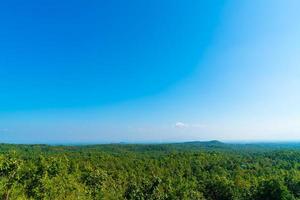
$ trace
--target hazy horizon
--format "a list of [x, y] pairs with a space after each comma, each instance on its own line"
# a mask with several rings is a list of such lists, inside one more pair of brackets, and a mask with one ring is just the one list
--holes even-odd
[[154, 142], [207, 141], [211, 140], [230, 141], [300, 141], [300, 56], [300, 26], [298, 20], [300, 16], [300, 2], [295, 0], [285, 1], [280, 0], [250, 1], [227, 0], [176, 2], [171, 0], [146, 2], [136, 1], [124, 2], [116, 0], [110, 1], [41, 1], [34, 0], [24, 1], [14, 0], [4, 3], [0, 8], [0, 16], [4, 19], [0, 23], [0, 142], [15, 143], [112, 143], [125, 142], [136, 143]]

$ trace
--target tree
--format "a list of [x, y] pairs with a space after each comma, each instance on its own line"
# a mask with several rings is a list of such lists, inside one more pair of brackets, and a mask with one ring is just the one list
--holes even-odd
[[22, 160], [21, 160], [17, 157], [16, 152], [12, 152], [6, 156], [1, 156], [0, 159], [0, 169], [1, 185], [3, 185], [4, 193], [1, 195], [3, 196], [2, 198], [6, 200], [10, 199], [11, 192], [15, 186], [19, 183], [20, 179], [20, 177], [19, 172], [23, 164]]
[[292, 195], [284, 184], [276, 179], [270, 179], [272, 180], [267, 180], [262, 182], [259, 186], [257, 190], [257, 193], [255, 194], [253, 199], [260, 200], [291, 200], [295, 199], [293, 195]]

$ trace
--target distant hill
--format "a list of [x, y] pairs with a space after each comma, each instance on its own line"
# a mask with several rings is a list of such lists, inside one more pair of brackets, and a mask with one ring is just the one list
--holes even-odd
[[213, 140], [209, 141], [198, 141], [184, 142], [180, 144], [192, 145], [207, 146], [219, 146], [224, 145], [226, 144], [222, 142], [217, 140]]
[[236, 143], [226, 143], [216, 140], [210, 141], [194, 141], [178, 143], [171, 143], [149, 144], [132, 144], [128, 143], [106, 144], [80, 145], [57, 145], [35, 144], [28, 145], [26, 144], [0, 144], [0, 152], [6, 152], [14, 150], [20, 150], [24, 152], [28, 152], [30, 151], [47, 153], [48, 152], [79, 152], [88, 150], [91, 151], [100, 151], [114, 154], [135, 152], [144, 153], [156, 153], [153, 155], [163, 154], [173, 152], [179, 152], [202, 151], [229, 151], [248, 152], [246, 153], [253, 152], [271, 151], [278, 150], [300, 150], [300, 143], [295, 142], [269, 143], [250, 143], [246, 144]]

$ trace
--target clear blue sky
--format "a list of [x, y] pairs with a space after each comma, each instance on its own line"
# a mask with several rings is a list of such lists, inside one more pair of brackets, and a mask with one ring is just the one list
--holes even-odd
[[137, 1], [107, 1], [47, 0], [43, 1], [31, 0], [14, 0], [1, 3], [0, 10], [0, 118], [0, 142], [29, 143], [109, 142], [148, 142], [200, 140], [300, 140], [300, 12], [300, 2], [295, 0], [213, 1], [175, 1], [171, 0]]

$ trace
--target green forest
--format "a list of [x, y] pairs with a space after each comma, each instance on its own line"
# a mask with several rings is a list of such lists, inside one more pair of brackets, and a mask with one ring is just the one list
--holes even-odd
[[62, 199], [73, 200], [117, 199], [148, 200], [239, 200], [287, 200], [300, 199], [300, 145], [296, 144], [231, 144], [212, 141], [208, 142], [194, 142], [167, 144], [113, 144], [91, 145], [24, 145], [0, 144], [0, 194], [2, 199], [35, 199], [58, 200]]

